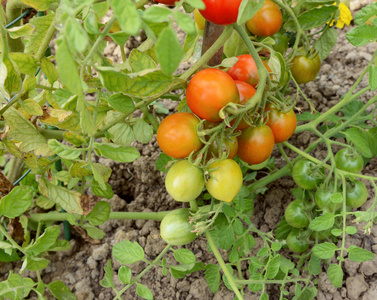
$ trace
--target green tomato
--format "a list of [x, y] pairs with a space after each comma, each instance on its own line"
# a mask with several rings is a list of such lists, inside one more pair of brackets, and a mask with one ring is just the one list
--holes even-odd
[[316, 164], [306, 159], [304, 159], [297, 162], [294, 166], [292, 170], [292, 177], [295, 182], [300, 188], [308, 190], [312, 190], [316, 188], [321, 182], [323, 178], [324, 170], [323, 168], [319, 169], [316, 166]]
[[165, 181], [165, 185], [168, 192], [173, 198], [174, 200], [182, 202], [188, 202], [193, 200], [197, 198], [201, 193], [204, 187], [204, 177], [203, 173], [201, 169], [193, 165], [187, 160], [182, 160], [175, 163], [169, 170], [166, 177]]
[[287, 245], [289, 249], [293, 252], [298, 253], [302, 253], [308, 250], [309, 246], [309, 245], [306, 241], [299, 239], [298, 240], [299, 230], [297, 229], [293, 229], [289, 234], [286, 240]]
[[160, 234], [166, 243], [176, 246], [180, 246], [185, 245], [190, 243], [196, 239], [196, 234], [192, 232], [194, 230], [192, 226], [188, 220], [190, 213], [188, 209], [183, 208], [172, 211], [165, 216], [162, 221], [160, 225]]
[[352, 208], [358, 208], [360, 207], [366, 202], [368, 194], [367, 189], [364, 183], [360, 181], [354, 181], [356, 182], [350, 184], [347, 188], [346, 195], [346, 205]]
[[330, 198], [333, 193], [332, 189], [330, 187], [330, 190], [320, 189], [316, 190], [315, 195], [315, 201], [317, 205], [320, 209], [327, 209], [331, 212], [334, 212], [340, 209], [342, 205], [342, 203], [333, 203]]
[[355, 152], [348, 148], [344, 148], [342, 149], [336, 153], [335, 157], [336, 167], [341, 170], [353, 173], [361, 173], [361, 172], [363, 168], [364, 164], [362, 156], [359, 155], [354, 153]]
[[292, 62], [291, 71], [292, 75], [297, 83], [299, 84], [303, 83], [307, 83], [315, 79], [315, 78], [318, 74], [321, 66], [321, 62], [320, 58], [318, 54], [315, 54], [314, 57], [308, 57], [304, 55], [299, 55], [294, 58]]
[[308, 226], [310, 222], [310, 221], [303, 208], [303, 201], [301, 200], [293, 200], [287, 207], [285, 211], [285, 216], [284, 214], [287, 223], [291, 226], [295, 228], [304, 228]]

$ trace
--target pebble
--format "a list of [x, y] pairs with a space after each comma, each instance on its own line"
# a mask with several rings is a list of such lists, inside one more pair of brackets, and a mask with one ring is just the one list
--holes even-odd
[[106, 258], [109, 253], [109, 245], [110, 244], [106, 243], [104, 244], [103, 244], [93, 250], [92, 256], [94, 260], [99, 261], [105, 258]]

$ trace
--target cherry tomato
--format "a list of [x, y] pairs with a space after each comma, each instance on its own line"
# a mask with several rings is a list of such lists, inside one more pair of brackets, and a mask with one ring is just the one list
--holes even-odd
[[166, 177], [165, 182], [165, 186], [168, 193], [172, 196], [174, 200], [182, 202], [188, 202], [193, 200], [197, 198], [201, 193], [204, 187], [204, 175], [201, 169], [197, 167], [192, 164], [187, 160], [182, 160], [175, 163], [169, 170]]
[[[258, 70], [256, 66], [255, 62], [251, 55], [247, 54], [243, 54], [245, 55], [240, 55], [236, 57], [239, 59], [236, 64], [232, 67], [228, 69], [227, 73], [235, 80], [238, 80], [243, 81], [253, 86], [254, 88], [259, 82], [259, 77]], [[271, 70], [267, 63], [265, 63], [262, 59], [262, 62], [266, 68], [268, 72], [271, 72]]]
[[238, 13], [239, 7], [242, 1], [243, 0], [202, 0], [206, 6], [204, 10], [200, 10], [200, 12], [204, 18], [211, 22], [215, 24], [222, 25], [228, 25], [236, 22], [238, 17]]
[[350, 149], [348, 148], [344, 148], [342, 149], [336, 153], [335, 157], [336, 167], [341, 170], [353, 173], [361, 173], [362, 170], [364, 165], [363, 158]]
[[236, 84], [228, 74], [218, 69], [211, 68], [200, 71], [193, 76], [188, 85], [186, 92], [187, 103], [192, 112], [201, 118], [213, 122], [218, 122], [222, 120], [219, 115], [219, 111], [230, 102], [239, 103], [239, 93]]
[[352, 208], [358, 208], [362, 206], [367, 200], [367, 198], [368, 194], [367, 189], [364, 183], [360, 181], [355, 181], [354, 183], [350, 183], [347, 187], [346, 194], [346, 205]]
[[199, 123], [199, 119], [190, 113], [183, 112], [173, 114], [165, 118], [161, 123], [157, 132], [157, 141], [162, 151], [166, 154], [174, 158], [184, 158], [189, 156], [191, 152], [199, 150], [202, 146], [202, 143], [197, 134], [197, 126]]
[[327, 209], [331, 212], [334, 212], [341, 208], [342, 204], [343, 203], [333, 203], [330, 198], [333, 193], [333, 190], [330, 186], [330, 189], [317, 189], [315, 193], [315, 201], [317, 205], [320, 209]]
[[309, 246], [309, 244], [305, 241], [297, 238], [300, 232], [298, 229], [293, 229], [289, 234], [286, 240], [287, 245], [290, 250], [295, 253], [302, 253], [308, 250]]
[[206, 21], [204, 17], [201, 15], [198, 9], [195, 9], [194, 12], [194, 18], [197, 26], [199, 30], [204, 30], [205, 26], [205, 21]]
[[294, 200], [286, 208], [284, 216], [286, 220], [289, 225], [295, 228], [304, 228], [308, 226], [310, 222], [310, 221], [303, 208], [303, 201], [301, 200]]
[[270, 0], [266, 0], [263, 6], [250, 20], [245, 23], [250, 32], [260, 37], [265, 37], [273, 35], [279, 31], [282, 24], [282, 14], [279, 8], [275, 3]]
[[292, 62], [291, 71], [292, 75], [297, 83], [299, 84], [303, 83], [307, 83], [313, 80], [318, 74], [321, 66], [321, 62], [320, 58], [318, 54], [311, 58], [303, 55], [296, 56], [293, 60]]
[[[240, 95], [240, 104], [245, 105], [246, 105], [251, 98], [255, 95], [256, 91], [254, 87], [247, 83], [242, 81], [236, 80], [235, 81], [236, 85]], [[244, 120], [241, 120], [236, 129], [241, 130], [249, 126]], [[232, 120], [230, 124], [233, 126], [236, 120]]]
[[160, 227], [160, 234], [166, 243], [176, 246], [186, 245], [192, 242], [197, 238], [196, 234], [192, 232], [194, 229], [187, 219], [190, 217], [190, 213], [188, 209], [182, 208], [170, 212], [165, 216], [161, 222]]
[[273, 109], [270, 105], [267, 109], [269, 117], [266, 125], [270, 127], [273, 133], [275, 139], [275, 143], [281, 143], [289, 139], [293, 134], [296, 128], [297, 123], [297, 119], [295, 113], [291, 110], [287, 112], [281, 112], [274, 108]]
[[275, 34], [271, 37], [275, 39], [275, 45], [272, 46], [273, 49], [278, 52], [284, 55], [288, 48], [288, 46], [289, 40], [287, 35], [283, 33], [279, 33], [279, 32]]
[[180, 0], [154, 0], [155, 2], [167, 5], [174, 5], [176, 1], [177, 2]]
[[[227, 153], [227, 158], [232, 159], [236, 156], [238, 148], [238, 141], [236, 137], [232, 136], [233, 137], [224, 138], [222, 144], [223, 152]], [[211, 143], [210, 148], [212, 154], [216, 157], [220, 156], [219, 155], [220, 138], [218, 137]]]
[[241, 189], [243, 182], [243, 177], [241, 169], [235, 161], [231, 159], [226, 159], [224, 160], [218, 160], [210, 164], [208, 167], [210, 177], [206, 183], [206, 187], [211, 196], [218, 200], [226, 202], [231, 202]]
[[322, 167], [319, 171], [317, 167], [316, 169], [316, 164], [306, 159], [302, 159], [295, 164], [292, 170], [292, 176], [294, 181], [299, 187], [303, 189], [310, 190], [315, 189], [322, 181], [324, 171]]
[[268, 159], [272, 152], [275, 144], [272, 130], [267, 125], [263, 125], [258, 127], [249, 127], [243, 130], [240, 136], [238, 136], [238, 143], [239, 145], [237, 154], [240, 159], [249, 164], [259, 164]]

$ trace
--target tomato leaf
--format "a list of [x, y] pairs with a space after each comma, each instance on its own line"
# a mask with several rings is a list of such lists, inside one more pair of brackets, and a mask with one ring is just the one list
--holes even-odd
[[[303, 30], [309, 30], [320, 26], [329, 21], [334, 13], [338, 10], [337, 6], [332, 5], [330, 6], [323, 6], [319, 8], [314, 8], [307, 11], [298, 16], [298, 20]], [[287, 30], [296, 30], [295, 23], [291, 20], [284, 24], [284, 28]]]
[[120, 280], [123, 284], [129, 284], [131, 283], [132, 273], [131, 269], [128, 267], [123, 265], [123, 266], [120, 267], [118, 271], [118, 276]]
[[106, 157], [116, 161], [125, 163], [126, 162], [132, 162], [139, 158], [140, 157], [140, 153], [138, 151], [135, 147], [128, 147], [118, 146], [114, 144], [108, 143], [104, 143], [102, 144], [98, 143], [94, 143], [94, 148], [98, 150], [101, 154], [102, 155]]
[[117, 18], [120, 26], [123, 32], [130, 35], [138, 35], [141, 25], [141, 20], [136, 8], [134, 4], [131, 0], [111, 0], [110, 3], [111, 7], [112, 7]]
[[369, 66], [369, 85], [370, 87], [373, 91], [377, 89], [377, 66], [371, 66], [373, 65]]
[[172, 11], [169, 9], [165, 7], [156, 6], [152, 6], [150, 7], [144, 11], [143, 18], [144, 19], [150, 22], [155, 23], [159, 23], [163, 22], [168, 21]]
[[10, 193], [3, 197], [0, 202], [0, 214], [9, 218], [14, 218], [19, 216], [23, 213], [32, 205], [33, 195], [32, 188], [29, 186], [18, 186], [13, 188]]
[[331, 243], [327, 242], [324, 243], [315, 245], [312, 250], [313, 254], [322, 259], [329, 259], [333, 257], [335, 255], [335, 251], [339, 248], [335, 245]]
[[86, 220], [90, 222], [91, 225], [96, 226], [102, 225], [105, 221], [107, 221], [109, 217], [111, 208], [109, 203], [104, 201], [99, 201], [92, 210], [86, 217]]
[[360, 131], [358, 128], [349, 128], [345, 133], [348, 143], [353, 144], [357, 150], [361, 152], [362, 156], [367, 157], [365, 158], [370, 158], [374, 156], [369, 146], [369, 142], [365, 137]]
[[280, 255], [278, 254], [271, 259], [270, 259], [267, 265], [266, 271], [266, 275], [267, 279], [273, 279], [278, 274], [280, 267]]
[[377, 14], [377, 3], [373, 3], [371, 4], [366, 6], [361, 9], [356, 15], [354, 19], [355, 24], [360, 25], [364, 24], [367, 21], [372, 17], [376, 16]]
[[41, 253], [47, 251], [50, 247], [54, 245], [59, 235], [60, 231], [60, 230], [59, 226], [55, 225], [46, 228], [44, 233], [35, 241], [35, 243], [29, 246], [25, 249], [27, 254], [31, 256], [36, 256]]
[[317, 217], [313, 220], [310, 222], [309, 229], [313, 230], [314, 231], [321, 231], [326, 230], [332, 227], [333, 227], [335, 220], [335, 215], [332, 213], [328, 213], [321, 216]]
[[264, 0], [256, 1], [243, 0], [240, 5], [239, 10], [238, 18], [237, 20], [237, 24], [240, 25], [251, 19], [263, 6], [265, 1]]
[[180, 248], [182, 249], [174, 250], [174, 257], [179, 263], [184, 264], [192, 264], [196, 262], [196, 258], [194, 254], [189, 250], [188, 249]]
[[113, 253], [113, 257], [122, 264], [132, 264], [137, 262], [143, 259], [144, 257], [144, 251], [142, 247], [136, 242], [132, 242], [128, 240], [127, 241], [123, 241], [118, 243], [114, 245], [112, 252]]
[[348, 251], [348, 257], [351, 261], [356, 262], [362, 262], [372, 260], [375, 258], [375, 254], [368, 250], [352, 245], [351, 245], [347, 251]]
[[221, 278], [220, 273], [220, 266], [212, 264], [209, 264], [205, 266], [205, 278], [207, 282], [208, 286], [212, 293], [216, 293], [218, 290], [220, 286], [220, 282]]
[[321, 263], [321, 259], [316, 256], [313, 254], [311, 257], [308, 265], [310, 273], [314, 275], [319, 275], [322, 271]]
[[359, 47], [375, 41], [377, 40], [377, 26], [373, 25], [369, 26], [365, 24], [364, 24], [354, 28], [347, 32], [346, 37], [351, 44], [357, 47]]
[[339, 288], [342, 286], [343, 280], [343, 271], [341, 267], [340, 266], [335, 264], [331, 264], [328, 269], [327, 272], [328, 277], [330, 281], [334, 286], [334, 287]]
[[335, 45], [337, 40], [338, 35], [338, 31], [336, 29], [332, 28], [328, 28], [328, 29], [324, 31], [321, 35], [316, 41], [313, 47], [317, 50], [322, 61], [328, 56]]
[[137, 287], [136, 289], [137, 295], [143, 298], [143, 299], [152, 300], [153, 300], [153, 295], [152, 293], [146, 286], [139, 283], [137, 283]]
[[69, 287], [68, 287], [61, 281], [54, 281], [46, 286], [55, 297], [59, 300], [75, 300], [77, 299], [75, 295], [70, 291]]

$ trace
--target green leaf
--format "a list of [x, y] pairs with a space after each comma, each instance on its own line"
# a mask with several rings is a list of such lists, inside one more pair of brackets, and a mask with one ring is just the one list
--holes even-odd
[[48, 183], [49, 191], [49, 198], [59, 205], [65, 210], [70, 213], [76, 213], [82, 215], [83, 211], [80, 202], [80, 196], [82, 195], [74, 190], [68, 190], [67, 188], [60, 186], [56, 186], [50, 183]]
[[118, 271], [118, 276], [120, 280], [123, 284], [130, 284], [131, 282], [132, 272], [130, 268], [126, 266], [121, 266]]
[[71, 247], [71, 245], [69, 241], [65, 240], [57, 240], [53, 246], [49, 248], [49, 251], [55, 251], [53, 252], [64, 251], [69, 250]]
[[63, 134], [63, 138], [70, 143], [76, 146], [80, 146], [85, 143], [86, 143], [86, 139], [84, 137], [77, 133], [68, 131], [65, 131]]
[[357, 229], [356, 227], [352, 226], [347, 226], [346, 229], [346, 233], [347, 233], [351, 235], [356, 234], [358, 230]]
[[31, 186], [18, 186], [13, 188], [11, 192], [0, 200], [0, 215], [3, 215], [9, 218], [14, 218], [19, 216], [27, 210], [32, 204], [33, 196], [33, 192]]
[[152, 127], [142, 119], [140, 119], [136, 121], [132, 128], [136, 139], [137, 140], [142, 143], [148, 143], [152, 138], [154, 133]]
[[350, 128], [345, 132], [346, 138], [349, 144], [353, 144], [357, 150], [361, 152], [364, 157], [370, 158], [374, 156], [369, 146], [369, 143], [365, 138], [358, 128]]
[[212, 293], [216, 293], [219, 290], [221, 278], [220, 273], [220, 266], [212, 264], [207, 264], [205, 267], [205, 278], [207, 282], [208, 286]]
[[284, 215], [279, 223], [275, 231], [275, 235], [276, 239], [281, 240], [282, 240], [286, 239], [292, 229], [292, 228], [286, 221]]
[[112, 144], [108, 143], [101, 144], [97, 143], [94, 143], [94, 148], [98, 150], [101, 154], [102, 155], [115, 161], [121, 162], [124, 163], [128, 162], [132, 162], [139, 158], [140, 157], [140, 153], [138, 151], [135, 147], [125, 147]]
[[85, 30], [82, 27], [76, 20], [75, 18], [69, 17], [66, 21], [64, 25], [65, 25], [64, 31], [66, 38], [67, 43], [69, 44], [71, 49], [75, 49], [78, 53], [80, 53], [84, 52], [87, 48], [89, 41], [88, 37]]
[[60, 230], [59, 226], [55, 225], [46, 228], [44, 233], [35, 241], [35, 243], [29, 246], [25, 249], [27, 254], [33, 256], [37, 256], [37, 255], [46, 251], [52, 246], [53, 246], [58, 238], [60, 231]]
[[195, 256], [191, 251], [187, 249], [182, 248], [174, 251], [174, 257], [179, 263], [184, 264], [192, 264], [196, 262], [196, 260]]
[[308, 267], [311, 274], [315, 275], [319, 275], [322, 271], [321, 263], [321, 259], [316, 256], [313, 254], [310, 259]]
[[226, 204], [222, 206], [222, 210], [227, 217], [232, 218], [236, 217], [237, 215], [236, 211], [230, 206]]
[[[295, 265], [294, 264], [292, 261], [286, 258], [281, 255], [280, 256], [280, 268], [284, 273], [288, 272], [288, 271], [293, 269]], [[258, 261], [258, 269], [264, 266], [263, 265], [263, 264]]]
[[323, 231], [333, 227], [333, 226], [335, 222], [335, 215], [332, 213], [327, 213], [323, 215], [315, 218], [315, 219], [310, 222], [309, 229], [313, 230], [314, 231]]
[[159, 62], [162, 70], [165, 74], [170, 75], [174, 73], [178, 66], [180, 62], [183, 55], [183, 51], [180, 44], [176, 34], [173, 29], [169, 26], [164, 29], [163, 30], [160, 35], [156, 47], [156, 55]]
[[143, 259], [144, 257], [144, 251], [142, 247], [136, 242], [127, 241], [123, 241], [114, 245], [112, 252], [113, 256], [116, 260], [122, 264], [132, 264], [137, 262]]
[[41, 116], [43, 115], [43, 111], [41, 107], [35, 100], [31, 99], [24, 100], [26, 101], [21, 102], [21, 106], [25, 111], [31, 115], [36, 116]]
[[[21, 82], [20, 77], [19, 71], [16, 64], [15, 64], [7, 54], [2, 54], [4, 55], [1, 55], [2, 60], [0, 63], [0, 88], [6, 98], [9, 98], [9, 94], [10, 95], [19, 91]], [[2, 88], [2, 84], [3, 85], [5, 89]]]
[[96, 16], [94, 12], [89, 12], [89, 13], [86, 17], [84, 23], [84, 27], [86, 31], [90, 34], [99, 34], [99, 24], [97, 21]]
[[39, 206], [39, 207], [47, 210], [47, 209], [51, 209], [55, 204], [55, 202], [50, 200], [50, 199], [44, 196], [40, 195], [36, 200], [36, 205]]
[[320, 58], [322, 61], [326, 58], [327, 58], [336, 43], [338, 35], [338, 31], [336, 29], [332, 28], [328, 28], [328, 29], [324, 31], [314, 44], [314, 48], [318, 51]]
[[109, 203], [104, 201], [99, 201], [95, 206], [91, 212], [86, 216], [86, 220], [90, 222], [91, 225], [95, 226], [102, 225], [109, 217], [111, 208]]
[[375, 256], [371, 251], [352, 245], [351, 245], [347, 251], [348, 251], [348, 257], [351, 261], [356, 262], [362, 262], [372, 260], [376, 257]]
[[375, 91], [377, 88], [377, 66], [371, 66], [373, 65], [369, 66], [369, 85], [372, 91]]
[[108, 199], [111, 199], [114, 195], [114, 193], [110, 184], [105, 182], [106, 190], [104, 190], [99, 186], [98, 182], [94, 181], [93, 182], [91, 188], [94, 195]]
[[37, 83], [36, 81], [36, 77], [32, 76], [30, 77], [25, 79], [22, 86], [23, 90], [27, 92], [28, 91], [30, 91], [36, 88]]
[[51, 291], [51, 293], [59, 300], [77, 300], [76, 296], [70, 291], [69, 287], [68, 287], [61, 281], [55, 281], [45, 286]]
[[328, 259], [332, 258], [335, 254], [335, 251], [339, 249], [338, 248], [337, 246], [333, 244], [328, 242], [323, 242], [325, 243], [318, 244], [314, 246], [312, 250], [313, 254], [322, 259]]
[[87, 106], [85, 103], [84, 106], [81, 111], [80, 114], [80, 125], [82, 129], [83, 132], [86, 133], [91, 136], [94, 136], [96, 132], [96, 126], [93, 115], [92, 114], [87, 107]]
[[196, 32], [195, 25], [194, 21], [191, 16], [188, 15], [178, 11], [175, 14], [175, 16], [178, 26], [184, 31], [189, 34], [192, 34]]
[[87, 224], [82, 225], [82, 226], [87, 232], [90, 237], [96, 240], [101, 240], [105, 235], [105, 233], [101, 230], [98, 228], [91, 225], [87, 223]]
[[168, 171], [168, 169], [166, 167], [168, 163], [174, 159], [167, 155], [161, 152], [155, 163], [157, 169], [162, 172], [167, 173]]
[[56, 0], [21, 0], [21, 2], [25, 4], [34, 8], [39, 11], [44, 11], [48, 9], [52, 3], [56, 2]]
[[[321, 26], [332, 18], [332, 15], [338, 10], [337, 6], [332, 5], [330, 6], [323, 6], [319, 8], [314, 8], [307, 11], [298, 16], [298, 20], [303, 30], [309, 30]], [[286, 30], [296, 30], [295, 23], [291, 20], [284, 25]]]
[[107, 99], [107, 100], [111, 107], [120, 112], [126, 115], [130, 114], [134, 111], [135, 107], [133, 100], [129, 97], [125, 95], [121, 94], [113, 94], [112, 96]]
[[341, 232], [343, 231], [337, 228], [335, 228], [331, 230], [331, 234], [335, 236], [339, 236], [342, 235], [343, 232]]
[[264, 0], [260, 1], [255, 1], [243, 0], [240, 5], [239, 10], [238, 18], [237, 20], [237, 24], [240, 25], [251, 19], [263, 6], [265, 1]]
[[37, 69], [37, 60], [29, 54], [16, 52], [12, 52], [14, 53], [9, 53], [9, 54], [11, 58], [17, 65], [21, 73], [29, 75], [34, 75]]
[[136, 289], [137, 295], [143, 298], [143, 299], [152, 300], [153, 300], [153, 295], [152, 293], [146, 286], [139, 283], [137, 283], [137, 287]]
[[48, 80], [51, 85], [56, 81], [58, 80], [58, 77], [56, 69], [54, 65], [51, 61], [46, 58], [42, 58], [41, 63], [41, 68], [43, 72], [46, 76]]
[[259, 300], [269, 300], [269, 297], [267, 293], [265, 292], [263, 292], [260, 297]]
[[107, 264], [104, 268], [105, 272], [105, 276], [100, 283], [100, 285], [106, 288], [114, 287], [113, 278], [113, 271], [112, 267], [111, 260], [108, 260]]
[[367, 21], [372, 17], [376, 16], [377, 14], [377, 3], [371, 3], [371, 4], [364, 7], [357, 13], [354, 19], [355, 24], [360, 25], [364, 24]]
[[[45, 37], [48, 30], [55, 17], [55, 14], [50, 12], [48, 15], [39, 17], [37, 18], [33, 18], [28, 22], [36, 28], [32, 35], [27, 37], [26, 39], [25, 48], [25, 53], [31, 54], [33, 57], [37, 52], [38, 50], [41, 46], [42, 42]], [[45, 1], [41, 0], [34, 0], [36, 1], [45, 3]]]
[[365, 24], [364, 24], [354, 28], [347, 32], [346, 37], [351, 44], [357, 47], [359, 47], [375, 41], [377, 40], [377, 26], [373, 25], [369, 26]]
[[47, 267], [50, 262], [49, 260], [42, 258], [37, 258], [39, 257], [32, 258], [28, 256], [27, 255], [25, 261], [26, 265], [26, 269], [30, 271], [38, 271], [43, 269]]
[[115, 144], [123, 146], [129, 146], [131, 143], [135, 138], [134, 133], [131, 126], [127, 124], [123, 123], [119, 123], [109, 129], [108, 131], [113, 135], [112, 140]]
[[[133, 49], [130, 54], [129, 57], [128, 62], [133, 72], [139, 72], [143, 71], [147, 69], [153, 69], [157, 68], [157, 66], [154, 60], [148, 55], [144, 53], [137, 49]], [[157, 7], [153, 6], [151, 8], [155, 7], [156, 8], [158, 8]]]
[[169, 17], [171, 14], [171, 10], [167, 8], [163, 7], [156, 6], [152, 6], [150, 7], [144, 11], [143, 18], [144, 19], [150, 22], [155, 23], [161, 23], [167, 21], [168, 21]]
[[331, 194], [330, 198], [331, 202], [332, 202], [336, 204], [338, 203], [342, 203], [343, 201], [343, 197], [342, 193], [336, 192], [338, 193], [335, 193]]
[[118, 20], [120, 28], [127, 34], [132, 35], [138, 35], [141, 25], [141, 20], [139, 15], [134, 4], [131, 0], [110, 0], [109, 2]]
[[18, 255], [16, 250], [12, 250], [10, 254], [5, 252], [5, 250], [0, 249], [0, 262], [11, 262], [20, 260], [20, 259], [19, 255]]
[[280, 255], [278, 254], [271, 259], [270, 260], [267, 265], [266, 276], [268, 279], [272, 279], [275, 278], [279, 271], [280, 267]]
[[73, 160], [77, 158], [81, 155], [82, 151], [79, 150], [75, 147], [71, 147], [61, 143], [54, 139], [52, 139], [48, 141], [48, 143], [49, 147], [59, 156], [64, 159]]
[[339, 265], [335, 264], [332, 264], [328, 267], [327, 274], [330, 281], [334, 286], [334, 287], [339, 288], [342, 286], [343, 280], [343, 271], [341, 267]]
[[202, 0], [186, 0], [184, 1], [188, 3], [188, 4], [194, 8], [197, 8], [202, 10], [205, 9], [205, 5]]
[[22, 26], [17, 26], [7, 29], [9, 35], [12, 39], [16, 39], [20, 37], [27, 36], [31, 36], [35, 29], [34, 26], [29, 23]]

